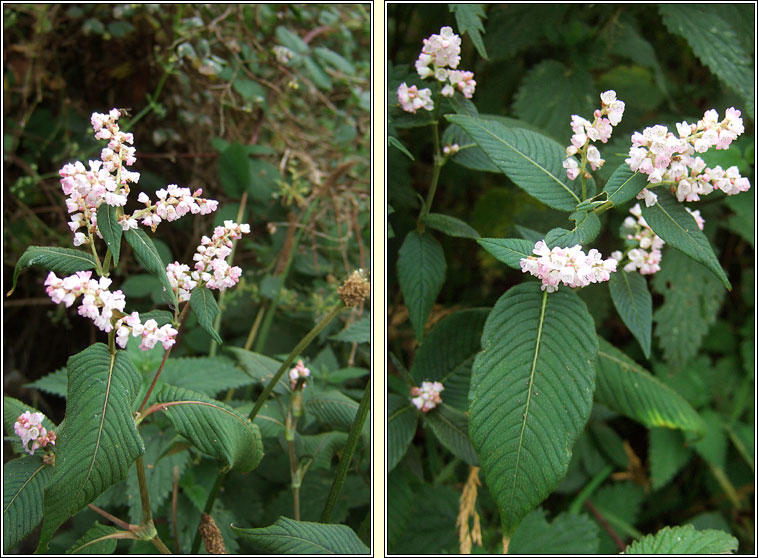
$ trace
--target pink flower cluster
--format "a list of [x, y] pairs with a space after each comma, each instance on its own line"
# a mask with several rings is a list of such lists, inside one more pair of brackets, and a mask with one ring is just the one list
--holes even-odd
[[55, 445], [56, 435], [52, 430], [48, 432], [42, 423], [44, 417], [43, 413], [39, 412], [31, 413], [29, 410], [20, 415], [14, 425], [14, 431], [21, 439], [25, 451], [32, 456], [37, 449], [51, 445]]
[[[302, 360], [298, 360], [296, 366], [292, 368], [289, 372], [289, 376], [291, 384], [291, 389], [295, 389], [297, 385], [299, 378], [306, 378], [310, 376], [310, 370], [306, 368]], [[302, 388], [305, 388], [305, 383], [303, 380], [302, 384]]]
[[616, 94], [614, 90], [609, 90], [601, 93], [601, 108], [594, 111], [594, 121], [592, 122], [577, 115], [572, 115], [571, 126], [573, 133], [570, 144], [566, 150], [566, 158], [563, 163], [569, 180], [574, 180], [580, 175], [580, 165], [573, 156], [579, 154], [583, 157], [582, 167], [589, 163], [593, 171], [601, 167], [606, 162], [601, 157], [598, 149], [589, 142], [600, 141], [605, 144], [610, 139], [613, 129], [622, 119], [625, 108], [625, 102], [616, 99]]
[[588, 254], [583, 253], [581, 245], [576, 245], [570, 248], [553, 247], [549, 249], [544, 241], [538, 241], [535, 245], [533, 253], [540, 257], [529, 256], [520, 260], [521, 268], [523, 272], [531, 274], [542, 280], [541, 289], [550, 293], [555, 292], [561, 283], [573, 288], [586, 286], [592, 283], [608, 281], [611, 273], [616, 271], [617, 260], [612, 257], [606, 260], [602, 260], [602, 255], [595, 249], [591, 249]]
[[425, 413], [435, 408], [438, 404], [443, 403], [440, 394], [444, 389], [444, 386], [439, 382], [430, 382], [424, 381], [420, 388], [415, 386], [411, 388], [411, 395], [415, 396], [410, 400], [418, 409]]
[[[467, 98], [471, 98], [475, 91], [476, 83], [473, 72], [462, 70], [455, 70], [460, 62], [461, 42], [461, 37], [453, 32], [452, 27], [442, 27], [439, 34], [434, 34], [430, 37], [423, 40], [424, 45], [415, 65], [417, 72], [423, 80], [431, 77], [444, 84], [441, 91], [442, 96], [452, 97], [457, 89]], [[409, 87], [404, 82], [398, 89], [398, 99], [403, 110], [414, 113], [420, 108], [431, 111], [434, 107], [431, 97], [431, 90], [427, 88], [419, 91], [416, 86]]]
[[[732, 107], [726, 110], [724, 121], [719, 121], [718, 112], [712, 109], [705, 112], [703, 118], [695, 124], [677, 123], [678, 138], [664, 126], [658, 125], [646, 128], [642, 133], [636, 132], [632, 135], [632, 145], [626, 162], [632, 171], [639, 171], [647, 175], [650, 184], [670, 183], [679, 201], [698, 201], [701, 195], [708, 195], [714, 190], [720, 190], [730, 196], [750, 189], [749, 179], [740, 176], [738, 168], [734, 165], [725, 170], [719, 166], [708, 168], [703, 160], [694, 154], [704, 152], [713, 146], [718, 150], [726, 149], [744, 130], [740, 111]], [[644, 188], [636, 198], [644, 200], [648, 208], [657, 202], [657, 195]]]
[[123, 312], [125, 305], [125, 297], [121, 290], [110, 292], [108, 288], [112, 282], [108, 277], [101, 277], [98, 281], [91, 278], [91, 271], [78, 271], [73, 275], [63, 278], [58, 278], [52, 270], [45, 279], [46, 291], [55, 304], [64, 303], [66, 307], [70, 307], [79, 296], [83, 297], [77, 312], [82, 316], [90, 318], [101, 331], [109, 332], [113, 329], [112, 322], [114, 311]]
[[[202, 189], [197, 189], [194, 193], [188, 188], [183, 188], [173, 184], [156, 191], [157, 200], [155, 204], [151, 203], [150, 198], [143, 192], [139, 194], [138, 201], [145, 204], [146, 208], [135, 211], [131, 218], [135, 221], [132, 226], [131, 222], [128, 228], [136, 228], [136, 219], [142, 219], [142, 224], [150, 227], [153, 231], [162, 220], [174, 221], [189, 213], [205, 215], [211, 213], [217, 209], [219, 201], [201, 198]], [[122, 227], [127, 228], [122, 222]]]
[[159, 341], [163, 346], [163, 348], [167, 350], [175, 344], [178, 331], [169, 324], [159, 327], [154, 319], [149, 319], [142, 325], [138, 311], [119, 319], [115, 324], [116, 332], [116, 343], [122, 348], [126, 347], [130, 335], [134, 337], [141, 337], [141, 342], [139, 348], [144, 351], [151, 350]]

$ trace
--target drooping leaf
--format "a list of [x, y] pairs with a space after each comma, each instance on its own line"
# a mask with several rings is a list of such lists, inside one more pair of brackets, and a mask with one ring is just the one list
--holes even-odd
[[498, 260], [515, 269], [521, 270], [520, 260], [534, 254], [532, 254], [535, 244], [529, 240], [519, 239], [480, 238], [476, 241]]
[[117, 545], [117, 540], [112, 538], [96, 542], [92, 542], [105, 536], [120, 532], [118, 528], [108, 525], [103, 525], [96, 521], [93, 526], [72, 545], [65, 553], [70, 554], [103, 555], [113, 554]]
[[409, 318], [417, 339], [421, 340], [424, 335], [424, 329], [428, 316], [445, 280], [446, 264], [442, 248], [437, 240], [429, 233], [419, 233], [414, 230], [409, 232], [398, 253], [397, 274], [404, 301], [409, 313]]
[[598, 337], [600, 347], [597, 360], [597, 387], [595, 396], [598, 401], [612, 409], [642, 423], [649, 428], [662, 427], [679, 429], [702, 433], [704, 428], [703, 421], [695, 410], [682, 397], [605, 340]]
[[125, 478], [129, 467], [144, 453], [144, 443], [137, 431], [131, 409], [141, 384], [141, 376], [124, 351], [118, 351], [113, 356], [106, 345], [98, 343], [69, 358], [66, 366], [68, 375], [65, 427], [56, 441], [56, 462], [55, 471], [44, 498], [44, 516], [38, 550], [44, 550], [53, 534], [66, 519], [90, 503], [110, 486]]
[[537, 554], [554, 555], [579, 554], [597, 554], [599, 529], [588, 516], [565, 513], [560, 514], [549, 524], [546, 518], [546, 512], [541, 508], [537, 508], [528, 514], [517, 528], [510, 541], [508, 548], [508, 554], [529, 555]]
[[178, 433], [185, 437], [200, 451], [215, 458], [225, 466], [244, 472], [248, 472], [256, 468], [264, 454], [259, 428], [227, 405], [197, 392], [164, 384], [156, 398], [158, 403], [162, 405], [162, 409]]
[[102, 203], [97, 211], [97, 225], [113, 257], [114, 266], [117, 266], [120, 253], [120, 247], [123, 230], [118, 221], [118, 207], [110, 205], [106, 203]]
[[370, 343], [371, 325], [371, 321], [370, 316], [364, 316], [363, 318], [357, 321], [338, 333], [330, 336], [330, 339], [337, 341], [353, 343], [353, 342], [364, 343]]
[[124, 235], [127, 241], [132, 247], [137, 258], [146, 269], [157, 276], [166, 290], [175, 307], [179, 305], [167, 275], [165, 265], [155, 244], [143, 230], [139, 229], [131, 229], [124, 232]]
[[651, 207], [641, 204], [642, 215], [652, 230], [668, 244], [705, 266], [717, 276], [727, 289], [731, 290], [731, 285], [712, 248], [707, 238], [699, 228], [693, 216], [685, 210], [684, 206], [668, 193], [660, 193], [658, 197], [657, 203]]
[[703, 554], [731, 554], [737, 549], [738, 539], [722, 531], [711, 529], [696, 531], [692, 525], [665, 527], [653, 535], [648, 535], [630, 544], [625, 550], [624, 554], [675, 554], [680, 555]]
[[477, 51], [482, 58], [487, 59], [487, 54], [482, 35], [485, 31], [483, 21], [487, 17], [481, 4], [449, 4], [449, 10], [454, 13], [458, 30], [461, 34], [468, 33]]
[[214, 321], [219, 311], [214, 295], [207, 287], [197, 287], [191, 291], [190, 302], [191, 308], [199, 323], [208, 334], [218, 343], [222, 343], [222, 339], [214, 327]]
[[578, 211], [571, 214], [569, 219], [576, 223], [575, 227], [571, 230], [560, 228], [553, 229], [546, 234], [544, 239], [548, 247], [552, 248], [556, 246], [563, 247], [571, 247], [578, 244], [583, 245], [587, 245], [595, 239], [600, 231], [600, 221], [596, 214], [590, 211], [586, 212], [580, 212]]
[[683, 468], [692, 456], [692, 450], [685, 443], [683, 432], [666, 428], [652, 428], [649, 433], [649, 453], [651, 486], [655, 491], [666, 485], [677, 472]]
[[33, 456], [27, 455], [4, 464], [3, 472], [3, 550], [5, 554], [27, 536], [39, 523], [43, 514], [43, 500], [44, 492], [53, 474], [53, 467], [44, 464], [39, 453]]
[[233, 530], [239, 537], [252, 543], [261, 549], [272, 554], [369, 554], [370, 550], [360, 540], [352, 529], [344, 525], [324, 524], [310, 522], [298, 521], [284, 517], [279, 517], [273, 525], [263, 528], [252, 528], [246, 529], [233, 526]]
[[430, 213], [424, 217], [423, 222], [426, 226], [439, 231], [447, 235], [460, 238], [470, 238], [474, 239], [479, 238], [478, 232], [465, 222], [458, 218], [442, 214]]
[[647, 282], [641, 274], [634, 272], [628, 273], [621, 268], [610, 275], [609, 288], [614, 305], [623, 321], [638, 341], [646, 357], [650, 358], [650, 353], [652, 329], [652, 297], [647, 287]]
[[417, 427], [418, 413], [416, 409], [406, 398], [390, 393], [387, 398], [387, 472], [391, 472], [404, 456], [415, 434]]
[[425, 415], [425, 419], [441, 444], [453, 453], [457, 457], [461, 459], [471, 466], [479, 466], [479, 461], [475, 451], [470, 442], [468, 430], [468, 418], [465, 413], [443, 402]]
[[484, 327], [481, 350], [472, 369], [469, 424], [471, 441], [478, 454], [490, 492], [497, 503], [505, 536], [511, 536], [524, 516], [553, 491], [566, 473], [575, 441], [583, 429], [591, 411], [595, 380], [594, 362], [597, 354], [597, 340], [594, 323], [583, 301], [567, 288], [548, 295], [531, 281], [512, 288], [498, 300]]
[[631, 171], [627, 164], [623, 163], [616, 168], [604, 187], [602, 192], [606, 192], [608, 200], [612, 201], [615, 206], [618, 206], [629, 200], [634, 198], [647, 184], [647, 177], [644, 173]]
[[38, 246], [29, 246], [22, 255], [17, 262], [14, 271], [12, 287], [8, 294], [12, 294], [15, 289], [18, 276], [23, 268], [33, 266], [39, 266], [63, 276], [67, 276], [77, 271], [84, 271], [97, 268], [94, 257], [89, 253], [79, 250], [65, 248]]
[[517, 185], [529, 194], [552, 208], [565, 211], [572, 211], [580, 201], [581, 189], [578, 181], [568, 182], [562, 164], [565, 157], [565, 148], [552, 139], [538, 133], [518, 128], [509, 128], [498, 122], [474, 117], [458, 115], [446, 115], [448, 120], [464, 129], [497, 167]]

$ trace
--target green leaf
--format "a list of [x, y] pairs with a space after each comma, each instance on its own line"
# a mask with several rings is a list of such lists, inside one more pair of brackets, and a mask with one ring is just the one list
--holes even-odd
[[585, 554], [596, 554], [598, 550], [598, 528], [593, 521], [584, 515], [575, 515], [568, 513], [562, 513], [555, 518], [550, 525], [546, 519], [546, 512], [541, 508], [537, 508], [528, 514], [517, 528], [510, 541], [508, 549], [509, 554], [527, 555], [542, 554], [548, 555]]
[[515, 269], [521, 270], [520, 260], [533, 254], [535, 243], [529, 240], [519, 239], [481, 238], [476, 241], [498, 260]]
[[649, 447], [650, 477], [653, 490], [658, 490], [667, 484], [674, 476], [680, 470], [685, 466], [692, 456], [692, 450], [686, 444], [683, 432], [666, 428], [651, 428], [649, 434]]
[[613, 202], [614, 206], [618, 206], [631, 199], [635, 198], [638, 193], [647, 186], [647, 175], [640, 172], [633, 172], [625, 162], [617, 167], [606, 183], [602, 191], [607, 194], [607, 199]]
[[284, 26], [278, 26], [275, 31], [276, 38], [282, 45], [299, 54], [304, 55], [309, 52], [310, 48], [300, 37], [288, 29]]
[[[239, 77], [233, 81], [233, 87], [242, 97], [245, 101], [264, 104], [266, 100], [266, 93], [263, 87], [256, 81]], [[225, 191], [229, 193], [223, 180], [221, 184], [225, 186]], [[219, 167], [219, 175], [222, 172], [221, 167]], [[237, 142], [232, 145], [239, 145]], [[221, 160], [219, 164], [221, 165]]]
[[213, 340], [220, 344], [223, 342], [220, 336], [214, 327], [214, 321], [218, 315], [219, 309], [213, 294], [207, 287], [196, 287], [192, 292], [190, 296], [190, 302], [191, 308], [201, 327], [211, 336]]
[[387, 550], [390, 554], [395, 552], [395, 545], [402, 534], [411, 523], [413, 517], [412, 512], [414, 497], [411, 484], [413, 478], [411, 473], [405, 468], [401, 468], [387, 474], [387, 498], [386, 502], [387, 532]]
[[395, 136], [389, 135], [388, 138], [388, 146], [392, 146], [399, 150], [404, 154], [412, 161], [416, 160], [415, 159], [402, 142]]
[[124, 232], [124, 235], [127, 241], [132, 247], [137, 258], [146, 269], [157, 276], [166, 290], [174, 306], [178, 306], [178, 302], [175, 294], [168, 279], [165, 266], [156, 246], [148, 235], [141, 229], [131, 229]]
[[445, 280], [446, 264], [442, 248], [438, 241], [429, 233], [420, 233], [412, 229], [407, 235], [398, 253], [397, 270], [398, 279], [409, 314], [409, 318], [417, 339], [423, 339], [426, 321]]
[[243, 473], [251, 471], [257, 467], [263, 455], [263, 448], [259, 428], [227, 405], [196, 392], [182, 388], [166, 385], [160, 391], [156, 398], [158, 402], [178, 433], [185, 437], [200, 451], [215, 458], [227, 467], [236, 469]]
[[[314, 386], [314, 390], [305, 401], [305, 410], [316, 418], [319, 423], [345, 431], [349, 431], [357, 413], [359, 406], [357, 402], [341, 392], [333, 389], [320, 390]], [[361, 434], [368, 440], [370, 434], [370, 420], [366, 420]]]
[[693, 444], [695, 451], [704, 459], [709, 463], [723, 470], [726, 466], [728, 440], [720, 415], [715, 411], [711, 409], [706, 409], [702, 411], [703, 421], [705, 425], [705, 434], [702, 439], [697, 440]]
[[650, 357], [652, 326], [652, 297], [647, 287], [647, 283], [644, 277], [636, 272], [628, 273], [622, 270], [610, 274], [609, 289], [614, 305], [623, 321], [638, 341], [646, 358]]
[[250, 542], [268, 553], [275, 554], [369, 554], [370, 550], [360, 540], [353, 530], [344, 525], [323, 524], [311, 522], [296, 521], [285, 517], [279, 517], [273, 525], [263, 528], [245, 528], [232, 527], [235, 533], [243, 539]]
[[319, 63], [309, 56], [308, 56], [303, 59], [305, 68], [309, 74], [314, 84], [319, 88], [323, 90], [330, 90], [332, 87], [332, 83], [330, 77], [324, 70]]
[[387, 473], [391, 472], [402, 459], [415, 434], [417, 427], [418, 413], [416, 408], [404, 397], [390, 393], [387, 397]]
[[124, 351], [118, 351], [113, 356], [106, 345], [98, 343], [69, 358], [66, 366], [68, 375], [65, 427], [56, 441], [56, 469], [44, 499], [44, 515], [38, 551], [45, 550], [51, 537], [63, 522], [95, 499], [110, 486], [125, 478], [129, 468], [136, 459], [144, 453], [144, 444], [137, 431], [131, 409], [139, 390], [142, 378]]
[[314, 49], [314, 52], [317, 58], [340, 71], [347, 76], [353, 76], [356, 72], [355, 68], [351, 62], [350, 62], [341, 55], [327, 48], [319, 46]]
[[371, 325], [371, 321], [370, 316], [364, 316], [363, 318], [352, 324], [340, 332], [329, 337], [331, 340], [353, 343], [353, 342], [364, 343], [370, 343]]
[[160, 377], [160, 381], [177, 387], [181, 387], [195, 391], [211, 397], [220, 392], [241, 387], [253, 383], [254, 379], [240, 369], [228, 358], [216, 356], [217, 357], [196, 357], [174, 358], [167, 359]]
[[460, 238], [470, 238], [475, 239], [479, 238], [478, 232], [466, 223], [458, 218], [446, 215], [433, 213], [429, 213], [424, 217], [423, 222], [426, 226], [439, 231], [447, 235]]
[[29, 246], [18, 260], [14, 269], [13, 284], [11, 290], [7, 293], [8, 297], [15, 289], [18, 276], [23, 268], [33, 266], [39, 266], [64, 276], [70, 275], [77, 271], [84, 271], [96, 268], [96, 262], [92, 255], [83, 251], [65, 248], [38, 246]]
[[652, 230], [668, 244], [705, 266], [717, 276], [727, 289], [731, 290], [731, 285], [714, 252], [707, 238], [698, 227], [693, 216], [685, 210], [685, 206], [668, 193], [660, 193], [658, 197], [657, 203], [651, 207], [641, 204], [642, 215]]
[[468, 33], [472, 40], [477, 51], [482, 58], [487, 59], [487, 54], [482, 35], [485, 31], [483, 21], [487, 17], [481, 4], [450, 4], [449, 9], [455, 16], [457, 27], [461, 34]]
[[3, 549], [5, 554], [14, 547], [30, 533], [39, 523], [43, 515], [43, 495], [53, 473], [53, 467], [44, 465], [40, 456], [27, 455], [4, 464], [3, 472], [3, 498], [4, 502], [3, 517]]
[[582, 431], [591, 411], [595, 380], [594, 362], [597, 354], [597, 340], [594, 323], [584, 302], [572, 291], [563, 289], [551, 294], [541, 291], [538, 284], [530, 282], [512, 288], [498, 300], [484, 327], [482, 350], [476, 358], [472, 371], [469, 422], [471, 441], [478, 454], [490, 492], [497, 503], [505, 536], [511, 536], [523, 518], [555, 489], [567, 471], [574, 443]]
[[426, 421], [432, 429], [440, 443], [455, 455], [471, 466], [479, 466], [479, 461], [469, 439], [468, 426], [468, 418], [465, 413], [449, 405], [443, 403], [431, 411], [425, 414]]
[[116, 533], [123, 532], [112, 526], [100, 524], [97, 520], [93, 526], [72, 545], [65, 553], [70, 554], [105, 555], [114, 553], [117, 545], [117, 539], [107, 539], [102, 541], [92, 542], [102, 537]]
[[113, 257], [114, 266], [117, 266], [120, 253], [120, 247], [123, 230], [118, 221], [118, 207], [110, 205], [106, 203], [102, 203], [97, 210], [97, 225]]
[[36, 389], [65, 398], [67, 382], [65, 368], [61, 368], [56, 371], [39, 378], [33, 382], [25, 385], [24, 387]]
[[219, 180], [225, 192], [230, 196], [234, 198], [239, 198], [248, 187], [251, 181], [249, 157], [243, 146], [237, 142], [235, 142], [222, 152], [219, 158], [218, 169]]
[[302, 458], [307, 458], [311, 459], [311, 467], [314, 469], [330, 469], [332, 457], [339, 451], [343, 449], [348, 437], [347, 433], [341, 432], [326, 432], [314, 435], [299, 435], [298, 439], [302, 445], [297, 454]]
[[698, 554], [731, 554], [738, 548], [738, 539], [722, 531], [710, 529], [697, 532], [691, 524], [686, 526], [665, 527], [653, 535], [648, 535], [627, 546], [624, 554], [675, 554], [679, 555]]
[[578, 244], [585, 246], [594, 240], [600, 232], [601, 225], [598, 216], [592, 212], [580, 212], [578, 211], [571, 214], [569, 219], [576, 223], [575, 227], [570, 231], [562, 228], [555, 228], [548, 232], [545, 237], [545, 241], [548, 247], [552, 248], [556, 246], [563, 247], [571, 247]]
[[498, 168], [527, 193], [554, 209], [572, 211], [580, 201], [581, 186], [579, 182], [568, 183], [562, 163], [565, 158], [565, 147], [539, 133], [517, 128], [509, 128], [498, 122], [474, 117], [458, 115], [446, 115], [449, 121], [462, 127]]
[[600, 403], [641, 423], [650, 428], [662, 427], [687, 430], [702, 434], [705, 427], [701, 418], [685, 399], [602, 338], [598, 338], [600, 347], [597, 360], [597, 386], [595, 397]]
[[[252, 378], [259, 379], [264, 386], [274, 377], [282, 363], [265, 355], [246, 350], [242, 348], [227, 346], [225, 352], [230, 353], [235, 357], [242, 368]], [[274, 392], [280, 394], [289, 393], [290, 389], [289, 384], [289, 380], [285, 373], [274, 388]]]
[[419, 488], [413, 495], [411, 510], [412, 523], [400, 536], [393, 551], [398, 554], [414, 555], [421, 555], [429, 553], [433, 549], [440, 549], [438, 554], [455, 554], [459, 548], [457, 533], [456, 522], [459, 506], [460, 491], [448, 485], [434, 485], [430, 483]]

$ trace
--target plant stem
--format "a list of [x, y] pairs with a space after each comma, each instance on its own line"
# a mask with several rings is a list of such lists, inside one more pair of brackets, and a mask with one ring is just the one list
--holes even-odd
[[152, 522], [152, 518], [150, 502], [145, 472], [144, 470], [143, 457], [141, 456], [136, 459], [136, 464], [142, 507], [142, 526]]
[[169, 550], [161, 540], [157, 534], [154, 538], [150, 539], [150, 542], [159, 550], [161, 554], [171, 554], [170, 550]]
[[[203, 513], [210, 515], [212, 509], [219, 491], [228, 472], [229, 471], [221, 471], [218, 476], [209, 494]], [[201, 540], [201, 535], [199, 529], [196, 529], [190, 554], [197, 555]]]
[[344, 483], [350, 463], [355, 452], [365, 421], [370, 409], [371, 395], [371, 383], [370, 379], [365, 388], [363, 396], [355, 418], [351, 426], [347, 441], [322, 514], [319, 523], [329, 523], [331, 518], [332, 513], [340, 494], [342, 486]]
[[247, 338], [243, 348], [249, 351], [256, 336], [265, 312], [267, 302], [263, 301], [254, 321]]
[[126, 530], [130, 531], [134, 530], [132, 525], [114, 516], [108, 512], [98, 507], [93, 504], [89, 504], [88, 507], [97, 513], [101, 515], [116, 525]]
[[440, 145], [438, 125], [436, 121], [432, 125], [433, 129], [434, 147], [434, 164], [432, 177], [428, 194], [418, 219], [417, 225], [417, 229], [420, 233], [424, 231], [425, 227], [423, 221], [430, 211], [437, 187], [441, 170], [447, 159], [440, 154]]
[[301, 480], [297, 465], [297, 461], [295, 453], [295, 442], [294, 438], [296, 429], [297, 418], [292, 416], [289, 410], [287, 420], [287, 431], [286, 436], [288, 445], [291, 479], [293, 502], [293, 517], [296, 521], [300, 521], [300, 507], [299, 492]]
[[610, 475], [613, 470], [612, 465], [606, 465], [603, 469], [594, 476], [587, 485], [583, 488], [570, 505], [569, 512], [575, 514], [579, 513], [583, 504], [603, 481]]
[[623, 553], [626, 547], [626, 545], [621, 537], [617, 534], [613, 528], [592, 503], [588, 500], [585, 500], [584, 505], [596, 519], [613, 540], [620, 552]]

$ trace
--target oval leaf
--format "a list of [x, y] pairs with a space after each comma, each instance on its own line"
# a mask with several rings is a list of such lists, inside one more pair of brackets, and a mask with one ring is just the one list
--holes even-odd
[[466, 223], [458, 218], [442, 214], [432, 213], [428, 213], [423, 220], [423, 223], [429, 227], [450, 236], [462, 238], [470, 238], [474, 239], [479, 238], [478, 232]]
[[178, 433], [188, 439], [198, 450], [217, 459], [229, 467], [244, 473], [255, 469], [263, 456], [262, 440], [258, 426], [225, 404], [193, 391], [169, 385], [165, 385], [155, 398]]
[[471, 441], [478, 454], [490, 491], [498, 505], [505, 536], [512, 535], [523, 517], [551, 493], [566, 473], [574, 444], [590, 415], [595, 381], [594, 361], [598, 350], [594, 323], [583, 301], [572, 291], [563, 289], [548, 295], [534, 283], [524, 283], [511, 289], [498, 300], [485, 325], [482, 340], [482, 350], [476, 358], [472, 372], [469, 421]]
[[607, 199], [617, 206], [635, 197], [647, 184], [647, 177], [644, 173], [632, 171], [625, 162], [615, 169], [602, 190], [607, 194]]
[[571, 214], [570, 219], [576, 223], [574, 229], [568, 230], [561, 228], [555, 228], [548, 232], [545, 237], [545, 241], [548, 247], [552, 248], [556, 246], [563, 247], [572, 247], [578, 244], [583, 245], [589, 244], [596, 238], [600, 231], [601, 225], [598, 216], [594, 213], [590, 211], [588, 212], [576, 212]]
[[387, 473], [393, 470], [405, 454], [416, 432], [418, 414], [416, 409], [406, 398], [393, 394], [388, 394], [387, 401]]
[[427, 422], [439, 441], [456, 456], [471, 466], [479, 466], [479, 461], [469, 439], [468, 428], [468, 419], [465, 413], [443, 403], [425, 415]]
[[275, 523], [269, 527], [244, 529], [232, 526], [233, 530], [242, 538], [271, 554], [369, 554], [369, 550], [349, 527], [342, 525], [323, 524], [311, 522], [296, 521], [285, 517], [279, 517]]
[[597, 388], [595, 396], [599, 402], [614, 410], [640, 422], [650, 428], [657, 427], [676, 428], [700, 433], [704, 432], [704, 423], [695, 410], [680, 395], [664, 384], [620, 351], [600, 337], [597, 364]]
[[139, 229], [131, 229], [124, 232], [124, 235], [127, 241], [132, 247], [138, 259], [147, 270], [156, 275], [166, 290], [174, 305], [178, 307], [178, 301], [169, 281], [163, 261], [158, 250], [153, 242], [143, 230]]
[[43, 501], [44, 491], [48, 484], [53, 473], [53, 467], [45, 465], [39, 455], [34, 456], [28, 455], [4, 464], [3, 473], [3, 551], [6, 553], [14, 547], [36, 527], [42, 518], [43, 512]]
[[529, 240], [516, 239], [481, 238], [476, 241], [498, 260], [515, 269], [521, 270], [520, 260], [532, 255], [535, 243]]
[[63, 522], [95, 499], [110, 486], [125, 478], [132, 463], [144, 453], [144, 444], [136, 428], [131, 409], [141, 384], [141, 376], [123, 350], [112, 355], [106, 345], [98, 343], [69, 358], [67, 365], [68, 378], [65, 426], [57, 440], [55, 472], [44, 497], [44, 516], [38, 551], [46, 549], [48, 541]]
[[446, 264], [442, 248], [437, 240], [428, 233], [419, 233], [414, 230], [409, 232], [398, 253], [397, 273], [404, 301], [409, 313], [409, 318], [417, 339], [422, 340], [427, 318], [445, 280]]
[[97, 210], [97, 226], [113, 256], [114, 266], [117, 266], [120, 253], [120, 246], [123, 230], [118, 221], [118, 207], [110, 205], [106, 203], [102, 203]]
[[647, 359], [650, 357], [652, 324], [652, 297], [647, 287], [647, 283], [644, 277], [637, 272], [629, 273], [620, 270], [611, 274], [609, 285], [610, 292], [614, 305], [623, 321], [638, 341]]
[[666, 242], [691, 258], [705, 266], [717, 276], [727, 289], [731, 290], [731, 286], [707, 238], [699, 228], [693, 216], [687, 212], [684, 205], [680, 203], [672, 196], [666, 193], [660, 193], [658, 197], [657, 203], [651, 207], [641, 204], [642, 215], [652, 230]]
[[18, 260], [14, 269], [13, 284], [11, 290], [7, 293], [8, 297], [15, 289], [18, 276], [23, 268], [31, 266], [39, 266], [62, 275], [69, 275], [77, 271], [83, 271], [97, 268], [93, 255], [79, 250], [65, 248], [38, 246], [29, 246]]
[[738, 540], [724, 531], [713, 529], [708, 529], [701, 531], [696, 531], [692, 525], [665, 527], [653, 535], [649, 535], [629, 545], [625, 550], [624, 554], [674, 554], [681, 555], [704, 554], [731, 554], [738, 548]]
[[527, 193], [554, 209], [572, 211], [580, 201], [581, 187], [579, 181], [567, 182], [562, 164], [565, 157], [565, 147], [539, 133], [517, 128], [509, 128], [497, 122], [463, 115], [446, 115], [449, 121], [462, 127], [473, 139], [498, 168]]
[[219, 344], [223, 342], [219, 334], [214, 327], [214, 322], [219, 311], [219, 309], [213, 294], [207, 287], [196, 287], [192, 292], [190, 296], [190, 302], [191, 308], [199, 323], [208, 334]]

